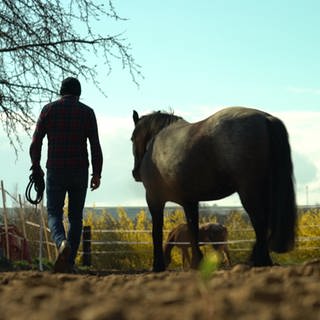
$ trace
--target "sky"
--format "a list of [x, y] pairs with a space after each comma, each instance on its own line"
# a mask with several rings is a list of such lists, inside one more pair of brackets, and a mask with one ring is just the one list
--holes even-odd
[[[141, 183], [135, 182], [131, 174], [133, 163], [132, 148], [130, 139], [133, 128], [132, 114], [133, 108], [142, 114], [157, 110], [169, 110], [191, 122], [196, 122], [227, 106], [242, 106], [258, 108], [277, 116], [284, 121], [289, 133], [295, 172], [297, 199], [299, 205], [320, 204], [320, 149], [319, 134], [320, 112], [320, 65], [319, 61], [320, 47], [318, 36], [320, 29], [320, 1], [292, 1], [206, 0], [195, 1], [187, 0], [174, 0], [152, 1], [144, 0], [130, 1], [119, 0], [113, 2], [118, 14], [128, 20], [97, 25], [97, 29], [105, 28], [112, 33], [122, 32], [131, 44], [133, 55], [140, 66], [144, 78], [137, 78], [139, 87], [133, 82], [127, 70], [114, 60], [112, 73], [108, 75], [101, 61], [94, 56], [87, 59], [97, 59], [98, 77], [108, 97], [103, 96], [91, 84], [80, 78], [82, 85], [81, 101], [92, 107], [96, 113], [104, 158], [101, 187], [94, 192], [88, 191], [86, 206], [146, 206], [144, 189]], [[28, 180], [30, 163], [28, 152], [31, 138], [21, 133], [23, 147], [17, 159], [4, 134], [0, 130], [0, 178], [9, 192], [23, 194]], [[239, 198], [235, 195], [218, 201], [210, 202], [217, 205], [240, 205]], [[45, 149], [41, 160], [44, 168], [46, 155]], [[37, 106], [33, 113], [38, 114], [41, 108]]]

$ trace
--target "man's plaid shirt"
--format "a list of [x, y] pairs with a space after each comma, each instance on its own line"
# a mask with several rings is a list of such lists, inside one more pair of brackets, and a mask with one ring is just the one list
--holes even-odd
[[30, 147], [30, 154], [33, 166], [40, 165], [42, 142], [45, 135], [47, 135], [48, 143], [48, 156], [46, 166], [48, 168], [72, 168], [76, 169], [87, 168], [89, 164], [87, 146], [87, 139], [89, 139], [90, 145], [93, 175], [101, 176], [103, 158], [99, 140], [96, 118], [93, 109], [78, 101], [78, 97], [72, 96], [63, 96], [62, 98], [47, 105], [43, 108], [39, 117], [33, 137], [32, 143]]

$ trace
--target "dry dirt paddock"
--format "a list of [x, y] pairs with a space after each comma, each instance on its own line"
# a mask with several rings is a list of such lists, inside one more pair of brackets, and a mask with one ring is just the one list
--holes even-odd
[[120, 320], [124, 319], [133, 320], [150, 319], [154, 320], [177, 319], [182, 320], [197, 319], [250, 320], [288, 320], [293, 319], [297, 320], [320, 319], [320, 261], [314, 261], [301, 266], [262, 268], [249, 268], [242, 265], [238, 265], [227, 271], [217, 271], [210, 281], [203, 283], [197, 272], [177, 272], [169, 271], [156, 274], [147, 272], [132, 274], [107, 273], [99, 275], [68, 275], [29, 271], [0, 273], [0, 320], [48, 320], [107, 320], [111, 319]]

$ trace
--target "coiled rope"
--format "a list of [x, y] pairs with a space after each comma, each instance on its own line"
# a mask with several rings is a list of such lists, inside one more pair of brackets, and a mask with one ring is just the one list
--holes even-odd
[[[33, 172], [29, 177], [29, 182], [26, 188], [25, 194], [27, 201], [34, 205], [36, 205], [40, 203], [43, 197], [44, 190], [45, 188], [45, 184], [44, 179], [42, 174]], [[36, 197], [32, 198], [31, 194], [33, 187], [36, 192]]]

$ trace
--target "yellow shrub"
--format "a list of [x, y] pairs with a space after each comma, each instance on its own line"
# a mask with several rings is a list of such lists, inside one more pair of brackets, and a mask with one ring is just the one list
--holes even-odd
[[[140, 210], [132, 220], [123, 208], [119, 208], [117, 219], [105, 210], [98, 214], [93, 211], [88, 212], [84, 220], [84, 225], [90, 225], [92, 229], [92, 251], [97, 252], [92, 255], [93, 266], [102, 269], [133, 270], [141, 270], [150, 269], [152, 265], [152, 223], [150, 218], [144, 210]], [[274, 261], [281, 264], [294, 263], [300, 263], [307, 260], [319, 257], [319, 253], [320, 241], [315, 237], [320, 237], [320, 210], [317, 209], [299, 213], [297, 232], [298, 239], [296, 248], [289, 253], [280, 255], [276, 254], [271, 254]], [[231, 212], [227, 215], [224, 224], [228, 227], [230, 245], [229, 245], [232, 263], [244, 263], [248, 259], [255, 237], [249, 218], [246, 214], [239, 212]], [[166, 241], [168, 232], [177, 225], [185, 222], [184, 213], [182, 209], [178, 208], [170, 211], [165, 210], [164, 217], [164, 242]], [[171, 268], [181, 268], [181, 258], [179, 250], [174, 248], [172, 252], [172, 259]], [[217, 221], [216, 216], [205, 216], [200, 223]], [[109, 242], [105, 244], [95, 244], [96, 241]], [[202, 249], [206, 252], [211, 249], [207, 246]], [[108, 229], [113, 232], [102, 232], [103, 229]], [[241, 242], [232, 242], [237, 240], [241, 240]]]

